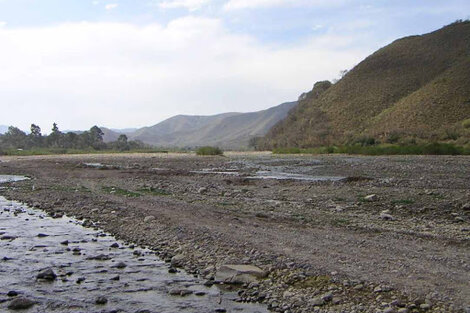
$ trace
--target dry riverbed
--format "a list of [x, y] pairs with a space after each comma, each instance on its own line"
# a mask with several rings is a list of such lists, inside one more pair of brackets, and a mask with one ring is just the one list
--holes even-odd
[[229, 289], [239, 288], [237, 301], [261, 302], [275, 312], [470, 312], [470, 157], [420, 156], [369, 157], [347, 156], [274, 156], [267, 154], [234, 154], [223, 157], [198, 157], [190, 155], [106, 155], [7, 157], [0, 158], [0, 174], [28, 175], [30, 180], [6, 184], [0, 190], [0, 196], [23, 202], [57, 216], [64, 214], [82, 220], [85, 225], [97, 227], [124, 241], [149, 248], [168, 264], [169, 269], [182, 268], [210, 284], [226, 264], [244, 264], [258, 267], [267, 277], [256, 279], [251, 275], [242, 286], [223, 285]]

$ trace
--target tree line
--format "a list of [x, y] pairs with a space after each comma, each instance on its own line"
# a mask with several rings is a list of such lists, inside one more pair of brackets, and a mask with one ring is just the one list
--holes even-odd
[[104, 133], [98, 126], [93, 126], [88, 130], [80, 133], [74, 132], [70, 132], [64, 133], [60, 131], [57, 124], [53, 122], [52, 132], [48, 135], [43, 135], [39, 126], [31, 124], [29, 135], [15, 126], [10, 126], [5, 134], [0, 135], [0, 152], [11, 150], [54, 149], [96, 150], [116, 150], [123, 151], [146, 148], [145, 144], [139, 141], [129, 141], [125, 134], [121, 134], [116, 141], [106, 143], [103, 139]]

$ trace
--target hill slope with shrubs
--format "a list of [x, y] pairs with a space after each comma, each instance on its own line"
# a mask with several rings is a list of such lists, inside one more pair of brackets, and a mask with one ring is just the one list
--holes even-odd
[[341, 80], [334, 84], [325, 81], [316, 83], [312, 91], [300, 98], [298, 106], [290, 112], [287, 118], [275, 125], [258, 144], [259, 148], [309, 147], [337, 145], [384, 143], [449, 142], [461, 145], [470, 144], [470, 21], [459, 21], [429, 34], [403, 38], [396, 41], [372, 54], [345, 75]]

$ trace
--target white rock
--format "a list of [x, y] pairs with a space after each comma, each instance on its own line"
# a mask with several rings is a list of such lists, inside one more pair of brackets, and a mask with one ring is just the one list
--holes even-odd
[[267, 276], [266, 272], [260, 268], [252, 265], [243, 265], [229, 264], [225, 264], [217, 269], [215, 278], [216, 282], [220, 282], [236, 284], [250, 283], [255, 282], [259, 279]]

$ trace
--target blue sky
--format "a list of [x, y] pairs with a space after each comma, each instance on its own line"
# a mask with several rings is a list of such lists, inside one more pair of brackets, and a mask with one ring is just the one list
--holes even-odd
[[336, 78], [340, 70], [351, 68], [372, 52], [400, 37], [433, 31], [456, 20], [470, 18], [470, 1], [456, 0], [444, 1], [364, 0], [71, 0], [0, 0], [0, 124], [13, 124], [25, 129], [33, 122], [47, 130], [54, 120], [64, 129], [85, 129], [95, 124], [119, 128], [151, 125], [175, 114], [212, 114], [230, 111], [255, 111], [296, 99], [300, 93], [310, 89], [315, 81]]

